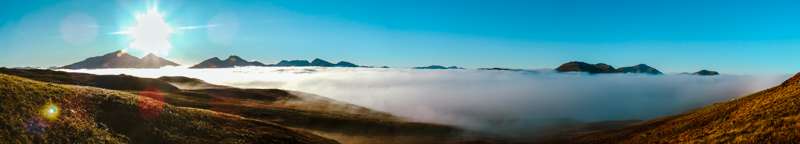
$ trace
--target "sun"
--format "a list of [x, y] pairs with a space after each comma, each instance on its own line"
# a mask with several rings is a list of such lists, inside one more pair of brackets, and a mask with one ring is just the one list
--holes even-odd
[[128, 47], [134, 49], [139, 50], [146, 53], [150, 53], [162, 56], [166, 56], [172, 47], [170, 43], [170, 37], [174, 30], [165, 20], [163, 14], [158, 11], [157, 7], [153, 6], [144, 13], [136, 14], [135, 19], [135, 24], [121, 32], [116, 32], [119, 34], [123, 34], [129, 36], [132, 40]]

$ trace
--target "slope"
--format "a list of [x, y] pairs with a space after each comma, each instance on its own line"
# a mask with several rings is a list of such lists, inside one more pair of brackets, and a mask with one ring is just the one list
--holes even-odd
[[15, 143], [337, 143], [315, 135], [286, 128], [267, 122], [245, 118], [240, 116], [193, 108], [177, 107], [145, 97], [124, 92], [86, 87], [55, 84], [34, 81], [14, 76], [0, 74], [0, 141]]
[[680, 115], [666, 117], [641, 123], [621, 129], [591, 133], [577, 137], [575, 143], [794, 143], [800, 140], [799, 130], [800, 122], [800, 73], [778, 86], [727, 102], [715, 104]]

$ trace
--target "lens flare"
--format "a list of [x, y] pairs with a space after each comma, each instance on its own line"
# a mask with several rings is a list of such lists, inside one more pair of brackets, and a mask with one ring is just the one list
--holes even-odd
[[49, 102], [45, 104], [40, 111], [41, 116], [46, 119], [50, 121], [52, 121], [57, 120], [60, 114], [60, 108], [55, 104], [51, 102]]

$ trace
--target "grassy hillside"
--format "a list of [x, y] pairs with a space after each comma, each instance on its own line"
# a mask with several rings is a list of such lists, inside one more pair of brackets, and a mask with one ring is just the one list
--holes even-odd
[[[242, 89], [210, 84], [198, 79], [183, 77], [163, 77], [156, 79], [140, 78], [124, 75], [97, 75], [44, 70], [14, 69], [6, 69], [0, 68], [0, 73], [9, 74], [46, 82], [81, 85], [120, 90], [168, 103], [176, 106], [196, 108], [238, 115], [256, 120], [272, 122], [280, 125], [311, 132], [346, 143], [440, 143], [446, 141], [457, 141], [465, 139], [462, 135], [463, 130], [449, 126], [435, 124], [412, 122], [394, 116], [389, 114], [311, 94], [277, 89]], [[105, 80], [107, 79], [117, 80], [113, 86], [99, 85], [97, 80]], [[155, 84], [162, 88], [141, 88], [150, 84]]]
[[687, 113], [644, 122], [621, 129], [593, 133], [577, 137], [575, 143], [797, 143], [800, 139], [800, 73], [780, 85], [757, 93], [728, 102], [716, 104]]
[[96, 88], [73, 86], [39, 82], [18, 77], [0, 74], [0, 141], [14, 143], [316, 143], [335, 143], [337, 142], [308, 133], [293, 130], [265, 121], [250, 119], [235, 115], [194, 108], [177, 107], [152, 99], [130, 93]]

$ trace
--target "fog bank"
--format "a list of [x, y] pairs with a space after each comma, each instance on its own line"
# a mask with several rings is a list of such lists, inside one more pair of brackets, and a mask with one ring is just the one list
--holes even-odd
[[125, 74], [153, 78], [164, 76], [184, 76], [202, 79], [211, 83], [246, 88], [278, 88], [308, 92], [390, 113], [416, 121], [456, 125], [464, 128], [489, 132], [510, 133], [526, 132], [554, 121], [571, 120], [588, 122], [593, 121], [639, 119], [646, 119], [679, 113], [716, 102], [725, 101], [777, 85], [791, 75], [748, 76], [739, 75], [702, 76], [684, 75], [670, 75], [608, 74], [592, 75], [575, 73], [563, 74], [548, 71], [528, 72], [467, 70], [428, 70], [349, 68], [265, 68], [248, 67], [244, 68], [214, 69], [186, 69], [182, 68], [78, 70], [72, 72], [83, 72], [97, 74]]

